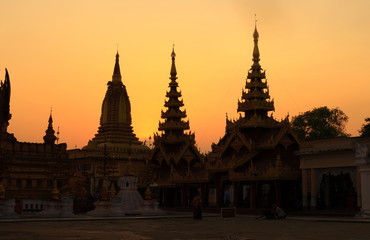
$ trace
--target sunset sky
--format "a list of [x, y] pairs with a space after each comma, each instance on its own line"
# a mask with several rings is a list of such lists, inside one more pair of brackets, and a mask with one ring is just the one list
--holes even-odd
[[4, 80], [6, 66], [9, 72], [12, 86], [11, 109], [12, 117], [8, 131], [14, 134], [18, 141], [33, 142], [43, 142], [51, 106], [53, 110], [54, 128], [60, 127], [60, 142], [66, 142], [69, 148], [85, 146], [98, 130], [102, 102], [107, 88], [106, 83], [111, 80], [117, 48], [120, 54], [122, 79], [127, 88], [131, 103], [134, 132], [142, 141], [157, 131], [161, 111], [164, 107], [165, 94], [168, 89], [172, 45], [175, 44], [178, 79], [191, 129], [196, 135], [196, 141], [202, 153], [210, 150], [210, 145], [225, 134], [225, 114], [232, 118], [237, 118], [237, 102], [245, 85], [245, 79], [252, 62], [254, 20], [256, 13], [260, 41], [261, 65], [266, 71], [271, 96], [275, 101], [274, 118], [280, 119], [322, 106], [338, 107], [349, 116], [346, 131], [356, 137], [365, 117], [370, 117], [370, 0], [316, 0], [307, 1], [287, 0], [119, 0], [68, 0], [64, 1], [46, 0], [0, 0], [0, 79]]

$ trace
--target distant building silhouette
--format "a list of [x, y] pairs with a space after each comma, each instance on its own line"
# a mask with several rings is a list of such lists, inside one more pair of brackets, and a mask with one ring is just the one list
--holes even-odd
[[17, 200], [23, 210], [40, 210], [43, 200], [57, 200], [64, 196], [74, 197], [75, 212], [85, 212], [92, 209], [92, 200], [99, 198], [103, 202], [117, 195], [120, 187], [124, 188], [122, 178], [131, 179], [142, 193], [150, 186], [154, 195], [163, 207], [190, 207], [192, 196], [200, 194], [203, 207], [217, 208], [226, 207], [236, 207], [240, 209], [255, 209], [271, 207], [273, 203], [285, 209], [297, 208], [355, 210], [361, 209], [365, 214], [370, 215], [370, 197], [368, 189], [370, 185], [370, 138], [338, 138], [300, 143], [291, 128], [288, 115], [283, 121], [274, 119], [271, 112], [275, 110], [274, 103], [271, 99], [265, 73], [260, 64], [260, 54], [258, 45], [259, 35], [256, 26], [253, 35], [254, 43], [252, 65], [248, 73], [245, 86], [237, 107], [239, 118], [231, 119], [226, 115], [225, 135], [217, 142], [212, 144], [212, 151], [205, 156], [200, 153], [195, 143], [195, 134], [191, 132], [177, 78], [176, 57], [174, 48], [171, 55], [170, 81], [164, 106], [152, 149], [140, 142], [133, 131], [130, 100], [125, 86], [122, 81], [118, 51], [116, 55], [112, 79], [108, 84], [107, 90], [102, 104], [100, 122], [97, 133], [82, 149], [66, 150], [66, 143], [58, 144], [51, 113], [42, 143], [19, 142], [7, 129], [11, 118], [10, 109], [10, 98], [11, 88], [9, 75], [6, 69], [5, 80], [0, 85], [0, 199], [13, 198]]
[[[0, 133], [0, 164], [2, 183], [4, 191], [4, 198], [15, 198], [25, 211], [41, 210], [42, 201], [51, 199], [59, 198], [63, 195], [61, 188], [66, 185], [70, 176], [70, 163], [66, 150], [67, 146], [65, 143], [59, 144], [55, 144], [56, 137], [52, 125], [52, 117], [50, 114], [48, 126], [44, 138], [44, 143], [39, 143], [19, 142], [13, 135], [8, 133], [6, 130], [10, 116], [9, 112], [10, 98], [10, 79], [7, 71], [5, 81], [1, 88], [1, 115], [5, 114], [8, 117], [2, 118], [2, 123], [3, 127]], [[35, 205], [29, 206], [21, 203], [24, 200], [34, 200]]]

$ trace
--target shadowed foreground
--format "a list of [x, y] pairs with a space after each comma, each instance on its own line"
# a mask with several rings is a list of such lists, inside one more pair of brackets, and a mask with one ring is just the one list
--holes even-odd
[[135, 219], [113, 220], [85, 221], [52, 221], [30, 222], [4, 222], [0, 223], [0, 239], [12, 240], [15, 239], [39, 239], [43, 240], [56, 239], [64, 240], [69, 239], [83, 240], [104, 239], [110, 239], [114, 240], [129, 239], [135, 240], [144, 239], [159, 239], [163, 240], [182, 239], [191, 239], [195, 240], [206, 239], [210, 240], [223, 239], [234, 239], [242, 240], [246, 239], [271, 240], [291, 240], [295, 239], [326, 240], [330, 239], [343, 240], [366, 240], [370, 239], [370, 223], [338, 222], [328, 222], [309, 220], [297, 220], [293, 219], [277, 220], [258, 220], [250, 217], [242, 216], [236, 218], [228, 219], [224, 219], [217, 217], [209, 217], [202, 220], [194, 220], [190, 218], [164, 219]]

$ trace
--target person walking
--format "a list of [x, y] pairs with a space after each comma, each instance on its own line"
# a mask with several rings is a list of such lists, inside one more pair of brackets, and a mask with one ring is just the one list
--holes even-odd
[[194, 209], [193, 210], [193, 219], [202, 219], [202, 214], [201, 205], [202, 201], [200, 196], [198, 192], [194, 197], [192, 201], [192, 205]]

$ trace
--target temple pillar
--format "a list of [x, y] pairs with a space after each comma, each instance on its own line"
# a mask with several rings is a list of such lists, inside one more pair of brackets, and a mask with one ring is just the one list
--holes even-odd
[[216, 207], [219, 208], [221, 207], [222, 199], [222, 191], [221, 180], [219, 176], [217, 176], [215, 180], [216, 190]]
[[240, 206], [239, 203], [240, 196], [239, 195], [240, 191], [239, 187], [240, 189], [240, 185], [239, 183], [241, 182], [237, 181], [233, 181], [233, 205], [234, 207], [238, 207]]
[[207, 206], [208, 204], [207, 205], [208, 200], [207, 197], [208, 195], [206, 191], [206, 183], [201, 183], [201, 196], [202, 204], [203, 206]]
[[315, 169], [311, 169], [311, 198], [310, 203], [311, 209], [316, 209], [317, 207], [317, 194], [316, 177], [316, 171]]
[[178, 207], [182, 207], [182, 189], [183, 188], [179, 187], [178, 188], [177, 187], [175, 191], [176, 193], [176, 206]]
[[281, 193], [281, 182], [279, 180], [275, 180], [274, 182], [275, 194], [275, 202], [278, 206], [282, 206]]
[[330, 208], [331, 199], [330, 198], [330, 182], [329, 175], [326, 175], [326, 177], [324, 179], [325, 188], [324, 189], [325, 193], [324, 191], [324, 197], [325, 207], [326, 209]]
[[164, 207], [168, 207], [168, 189], [167, 188], [163, 188], [163, 199], [162, 197], [163, 201], [163, 205]]
[[308, 189], [307, 182], [308, 184], [307, 179], [307, 171], [306, 169], [302, 169], [302, 207], [305, 209], [309, 208], [308, 207]]
[[95, 190], [95, 179], [94, 177], [90, 177], [89, 182], [89, 192], [92, 196], [94, 194]]
[[187, 207], [189, 206], [188, 193], [188, 186], [187, 184], [183, 184], [181, 188], [181, 207]]
[[356, 185], [357, 201], [357, 205], [356, 205], [358, 209], [361, 209], [362, 205], [362, 201], [361, 188], [361, 172], [360, 172], [358, 167], [357, 166], [356, 175]]
[[257, 181], [251, 181], [250, 203], [250, 207], [253, 209], [255, 209], [257, 206]]
[[[41, 186], [43, 189], [46, 189], [47, 188], [47, 180], [42, 180], [42, 186]], [[15, 186], [15, 182], [14, 182], [14, 186]], [[14, 180], [15, 181], [15, 180]]]

